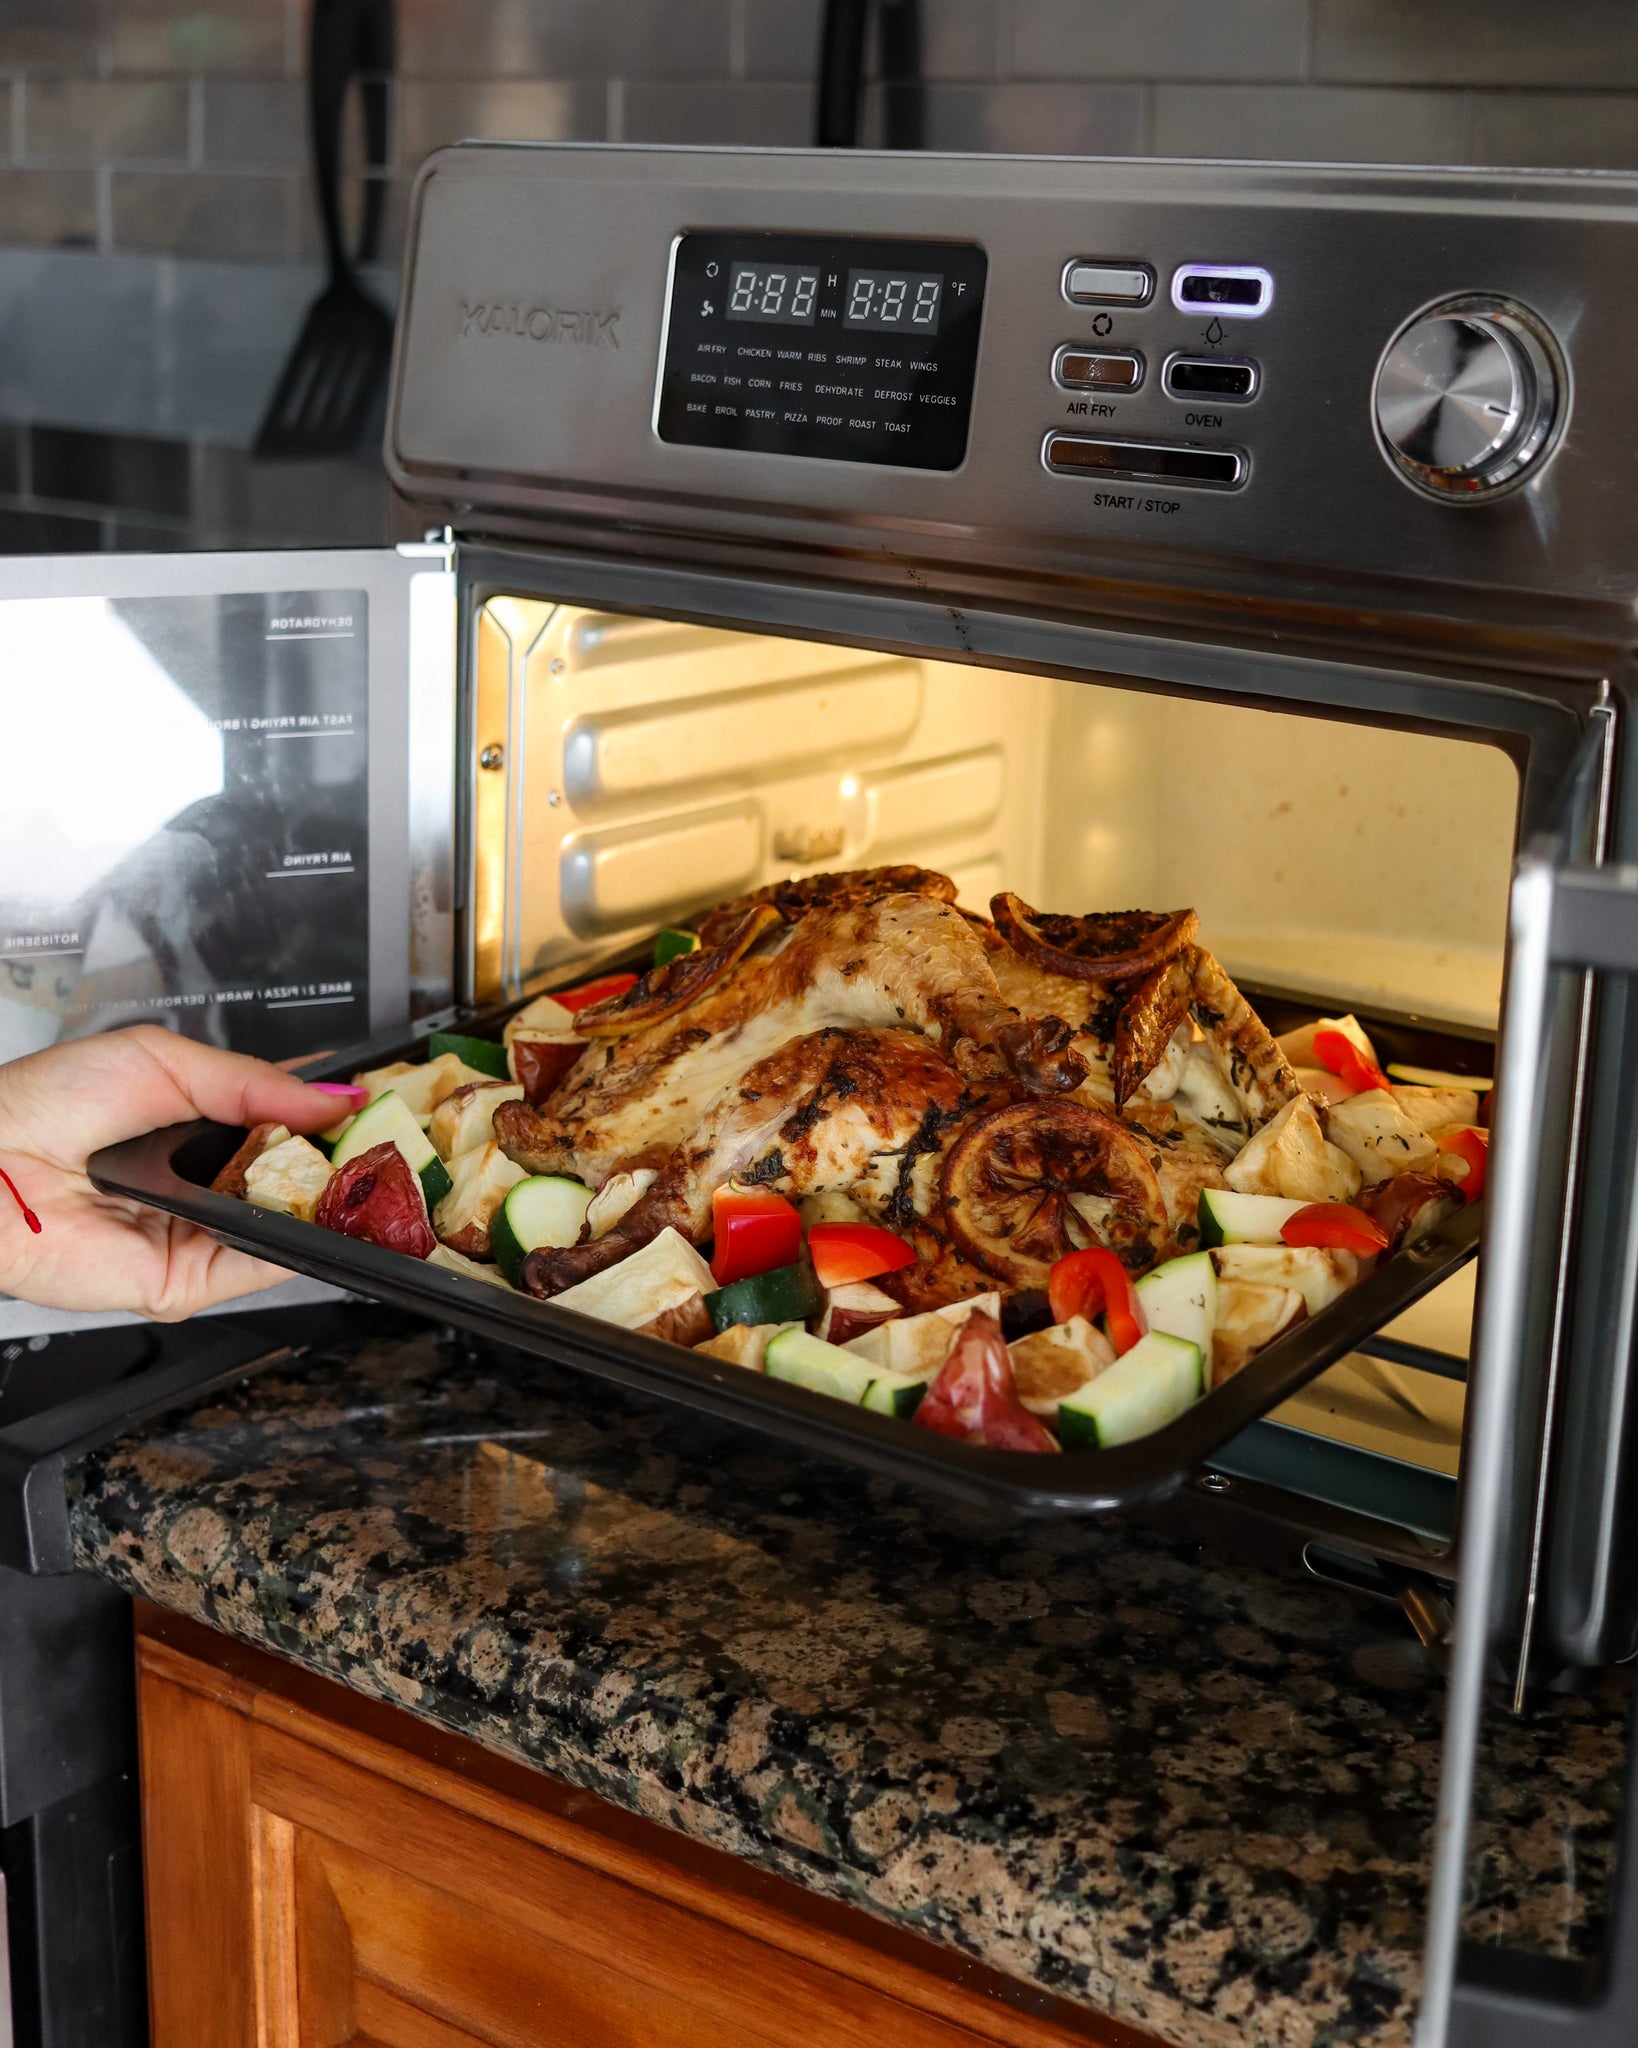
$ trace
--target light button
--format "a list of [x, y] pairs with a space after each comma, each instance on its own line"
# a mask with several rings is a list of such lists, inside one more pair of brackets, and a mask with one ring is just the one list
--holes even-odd
[[1055, 379], [1063, 388], [1108, 391], [1133, 391], [1142, 384], [1144, 373], [1143, 356], [1131, 351], [1097, 351], [1066, 345], [1056, 352], [1053, 369]]
[[1106, 304], [1143, 305], [1152, 297], [1155, 283], [1154, 273], [1148, 266], [1075, 259], [1066, 266], [1063, 276], [1063, 294], [1071, 304]]

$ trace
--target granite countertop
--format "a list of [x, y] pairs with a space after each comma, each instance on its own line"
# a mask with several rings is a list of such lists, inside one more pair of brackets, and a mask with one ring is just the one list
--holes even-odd
[[[1058, 1523], [987, 1532], [898, 1489], [619, 1395], [594, 1380], [373, 1313], [369, 1342], [260, 1372], [234, 1392], [154, 1422], [86, 1460], [70, 1477], [79, 1558], [119, 1584], [800, 1882], [1180, 2044], [1401, 2044], [1411, 2036], [1439, 1755], [1442, 1686], [1393, 1610], [1211, 1560], [1133, 1529]], [[1618, 1798], [1623, 1690], [1614, 1680], [1499, 1734], [1474, 1923], [1481, 1934], [1573, 1957], [1597, 1940]]]

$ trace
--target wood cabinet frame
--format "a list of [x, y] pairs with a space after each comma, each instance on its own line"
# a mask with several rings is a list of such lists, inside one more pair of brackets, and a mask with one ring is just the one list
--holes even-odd
[[1067, 2004], [508, 1760], [175, 1615], [139, 1604], [138, 1665], [153, 2048], [728, 2048], [1089, 2048], [1153, 2048], [1152, 2037]]

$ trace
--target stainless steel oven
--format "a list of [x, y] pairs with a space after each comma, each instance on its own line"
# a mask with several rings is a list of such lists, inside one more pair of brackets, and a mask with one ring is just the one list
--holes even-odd
[[[1404, 1605], [1437, 1653], [1454, 1629], [1449, 1747], [1422, 2040], [1510, 2040], [1550, 2014], [1597, 2040], [1615, 2027], [1634, 1944], [1575, 1992], [1458, 1961], [1470, 1791], [1482, 1715], [1638, 1651], [1629, 1434], [1638, 1040], [1626, 1027], [1638, 934], [1638, 794], [1626, 744], [1637, 586], [1626, 371], [1638, 186], [1610, 176], [474, 144], [434, 156], [417, 183], [385, 456], [417, 540], [392, 553], [10, 564], [0, 571], [0, 633], [28, 677], [42, 827], [0, 829], [0, 1050], [151, 1013], [219, 1040], [291, 1051], [397, 1041], [629, 949], [690, 908], [792, 872], [915, 859], [950, 873], [975, 909], [1003, 885], [1056, 906], [1194, 903], [1220, 956], [1272, 1015], [1320, 1001], [1486, 1072], [1500, 1023], [1495, 1151], [1474, 1323], [1470, 1266], [1181, 1479], [1170, 1522]], [[118, 766], [159, 756], [169, 780], [145, 801]]]

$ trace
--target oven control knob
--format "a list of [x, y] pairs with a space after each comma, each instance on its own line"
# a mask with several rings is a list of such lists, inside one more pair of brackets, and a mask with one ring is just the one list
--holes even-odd
[[1444, 300], [1413, 316], [1392, 338], [1378, 363], [1373, 394], [1374, 427], [1385, 457], [1406, 481], [1423, 494], [1447, 502], [1477, 502], [1517, 486], [1535, 471], [1557, 442], [1568, 384], [1562, 354], [1549, 328], [1527, 309], [1501, 297], [1471, 294]]

